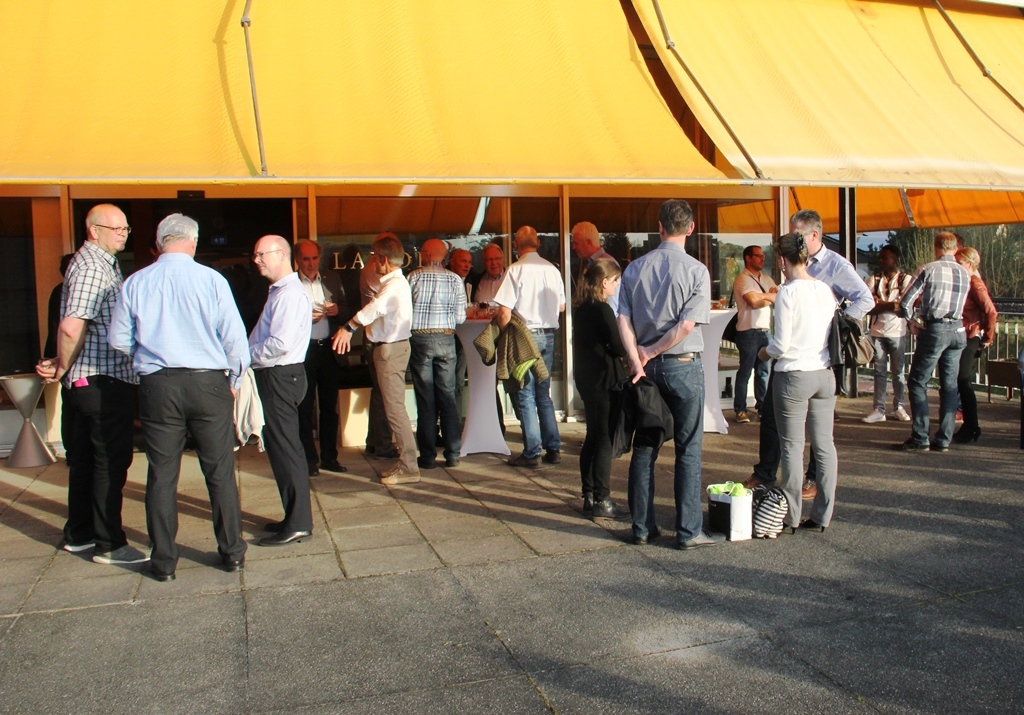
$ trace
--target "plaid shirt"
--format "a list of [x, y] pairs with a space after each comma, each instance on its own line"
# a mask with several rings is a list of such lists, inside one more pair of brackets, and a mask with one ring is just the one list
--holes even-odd
[[964, 305], [970, 288], [970, 277], [965, 269], [960, 266], [952, 255], [944, 255], [939, 259], [922, 266], [915, 274], [900, 303], [900, 314], [909, 319], [912, 315], [916, 299], [921, 296], [921, 304], [918, 311], [924, 321], [948, 318], [957, 321], [961, 319]]
[[412, 291], [413, 311], [412, 330], [439, 329], [453, 329], [465, 321], [467, 300], [463, 280], [456, 274], [435, 263], [418, 269], [409, 274], [408, 279]]
[[138, 383], [129, 356], [114, 349], [108, 344], [108, 333], [113, 311], [121, 292], [123, 277], [115, 256], [103, 250], [92, 241], [87, 240], [76, 253], [68, 268], [62, 293], [61, 318], [72, 317], [86, 321], [85, 337], [81, 351], [62, 379], [69, 389], [76, 380], [96, 375], [104, 375], [133, 384]]

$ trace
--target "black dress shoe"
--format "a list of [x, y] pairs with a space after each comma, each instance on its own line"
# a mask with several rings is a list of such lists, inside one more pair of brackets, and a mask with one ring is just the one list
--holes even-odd
[[949, 448], [948, 444], [944, 445], [932, 442], [930, 446], [930, 451], [942, 453], [949, 452]]
[[460, 459], [457, 457], [449, 457], [445, 459], [445, 464], [446, 468], [455, 468], [460, 466]]
[[417, 466], [422, 470], [427, 470], [436, 469], [438, 466], [436, 462], [436, 458], [422, 457], [422, 456], [417, 458]]
[[155, 580], [159, 582], [167, 582], [175, 580], [176, 576], [174, 571], [169, 572], [165, 572], [155, 568], [151, 568], [149, 572], [150, 576]]
[[319, 469], [317, 465], [309, 465], [308, 476], [313, 477], [319, 476]]
[[561, 455], [559, 450], [551, 450], [546, 452], [543, 458], [543, 461], [548, 464], [556, 465], [561, 463]]
[[583, 514], [589, 516], [593, 514], [593, 510], [594, 504], [592, 494], [586, 492], [583, 496]]
[[814, 530], [824, 532], [827, 527], [819, 524], [810, 519], [803, 521], [798, 525], [801, 530]]
[[343, 466], [336, 460], [332, 460], [330, 461], [323, 461], [319, 464], [321, 468], [327, 471], [339, 473], [344, 473], [348, 471], [347, 467]]
[[274, 522], [269, 522], [264, 526], [263, 530], [268, 533], [281, 533], [284, 523], [283, 521], [276, 521]]
[[916, 442], [913, 438], [909, 438], [903, 444], [895, 445], [895, 449], [902, 451], [909, 451], [924, 452], [929, 451], [930, 447], [927, 443], [923, 444]]
[[960, 443], [968, 443], [972, 441], [977, 442], [981, 435], [981, 431], [980, 427], [969, 428], [966, 426], [962, 426], [952, 437], [953, 441]]
[[224, 571], [229, 572], [236, 572], [244, 569], [245, 563], [244, 555], [243, 557], [237, 559], [225, 558], [222, 563]]
[[629, 512], [624, 511], [615, 505], [611, 500], [606, 498], [600, 501], [595, 501], [592, 506], [592, 518], [604, 518], [616, 520], [622, 520], [630, 518]]
[[629, 543], [636, 545], [645, 545], [652, 541], [658, 539], [661, 535], [660, 529], [656, 528], [645, 536], [637, 536], [633, 535], [628, 539]]
[[258, 543], [259, 546], [280, 546], [295, 542], [297, 543], [311, 536], [311, 531], [296, 531], [292, 532], [281, 532], [261, 539]]

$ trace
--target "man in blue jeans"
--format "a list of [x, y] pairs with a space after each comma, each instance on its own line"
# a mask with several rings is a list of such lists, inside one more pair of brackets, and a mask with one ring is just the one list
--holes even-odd
[[[701, 331], [695, 326], [708, 323], [710, 316], [710, 280], [707, 268], [685, 252], [685, 239], [694, 231], [693, 212], [686, 201], [670, 200], [661, 205], [659, 216], [660, 246], [629, 264], [623, 274], [620, 293], [618, 324], [630, 364], [634, 383], [645, 377], [654, 383], [672, 414], [675, 451], [674, 483], [676, 540], [680, 550], [723, 543], [724, 535], [704, 531], [701, 498], [701, 466], [703, 434], [704, 378], [701, 355], [704, 345]], [[659, 536], [654, 507], [654, 470], [659, 448], [642, 439], [635, 440], [629, 472], [628, 494], [633, 523], [632, 542], [644, 545]]]
[[[912, 318], [916, 301], [920, 298], [919, 315], [925, 327], [918, 337], [908, 381], [912, 421], [912, 436], [896, 448], [906, 451], [923, 451], [948, 452], [954, 428], [958, 390], [956, 384], [961, 354], [966, 344], [966, 334], [961, 319], [970, 283], [969, 274], [956, 262], [957, 238], [953, 233], [939, 232], [933, 241], [936, 260], [919, 268], [899, 303], [899, 314], [906, 318]], [[929, 408], [927, 396], [928, 380], [937, 366], [940, 384], [939, 427], [933, 439], [929, 440]]]
[[769, 344], [769, 333], [771, 326], [771, 307], [774, 303], [777, 287], [772, 278], [763, 272], [765, 257], [764, 249], [759, 246], [748, 246], [743, 251], [744, 269], [736, 278], [733, 289], [734, 302], [737, 308], [736, 343], [739, 353], [740, 364], [737, 371], [734, 398], [734, 409], [737, 423], [744, 424], [750, 421], [747, 412], [748, 381], [753, 371], [754, 377], [755, 409], [760, 412], [767, 388], [770, 369], [769, 362], [758, 359], [758, 351]]
[[[557, 268], [538, 254], [540, 243], [536, 230], [529, 226], [523, 226], [516, 232], [515, 246], [520, 258], [508, 268], [494, 298], [499, 307], [498, 322], [502, 329], [510, 322], [513, 310], [531, 332], [550, 374], [552, 369], [555, 337], [560, 315], [565, 310], [565, 294], [561, 274]], [[560, 463], [560, 438], [550, 393], [550, 378], [539, 382], [529, 370], [522, 387], [513, 394], [522, 429], [524, 445], [522, 454], [509, 460], [509, 465], [534, 469], [541, 466], [541, 448], [545, 450], [543, 461], [549, 464]]]
[[431, 238], [424, 243], [420, 251], [421, 267], [408, 275], [412, 295], [413, 315], [410, 342], [410, 362], [418, 416], [417, 423], [418, 465], [420, 469], [436, 469], [437, 428], [439, 416], [446, 467], [458, 467], [461, 447], [460, 419], [456, 401], [456, 348], [455, 327], [465, 321], [467, 301], [463, 278], [442, 266], [448, 248], [441, 239]]

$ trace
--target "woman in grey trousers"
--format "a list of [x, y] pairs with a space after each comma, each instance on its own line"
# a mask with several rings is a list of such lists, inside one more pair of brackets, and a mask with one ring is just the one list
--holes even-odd
[[[759, 352], [761, 360], [774, 359], [773, 398], [781, 450], [782, 487], [790, 507], [784, 523], [791, 534], [801, 527], [822, 530], [829, 525], [832, 516], [837, 475], [837, 456], [833, 438], [835, 395], [835, 380], [828, 349], [828, 338], [837, 304], [830, 287], [807, 274], [808, 251], [803, 234], [794, 231], [779, 238], [778, 250], [784, 262], [783, 271], [786, 281], [778, 290], [775, 307], [773, 340]], [[802, 522], [803, 457], [806, 425], [816, 462], [818, 491], [808, 520]]]

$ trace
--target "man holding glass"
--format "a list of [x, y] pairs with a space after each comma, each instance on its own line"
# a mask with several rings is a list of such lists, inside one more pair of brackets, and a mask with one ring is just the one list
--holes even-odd
[[[337, 443], [339, 427], [337, 396], [340, 384], [340, 369], [330, 339], [338, 324], [339, 306], [345, 299], [339, 276], [334, 271], [320, 272], [321, 248], [316, 242], [304, 239], [295, 244], [296, 262], [301, 282], [310, 298], [312, 305], [310, 341], [304, 364], [307, 382], [305, 397], [299, 407], [299, 431], [309, 469], [309, 476], [318, 476], [320, 468], [334, 472], [346, 472], [347, 468], [339, 464]], [[313, 438], [315, 401], [319, 410], [318, 433], [320, 448], [319, 456]]]

